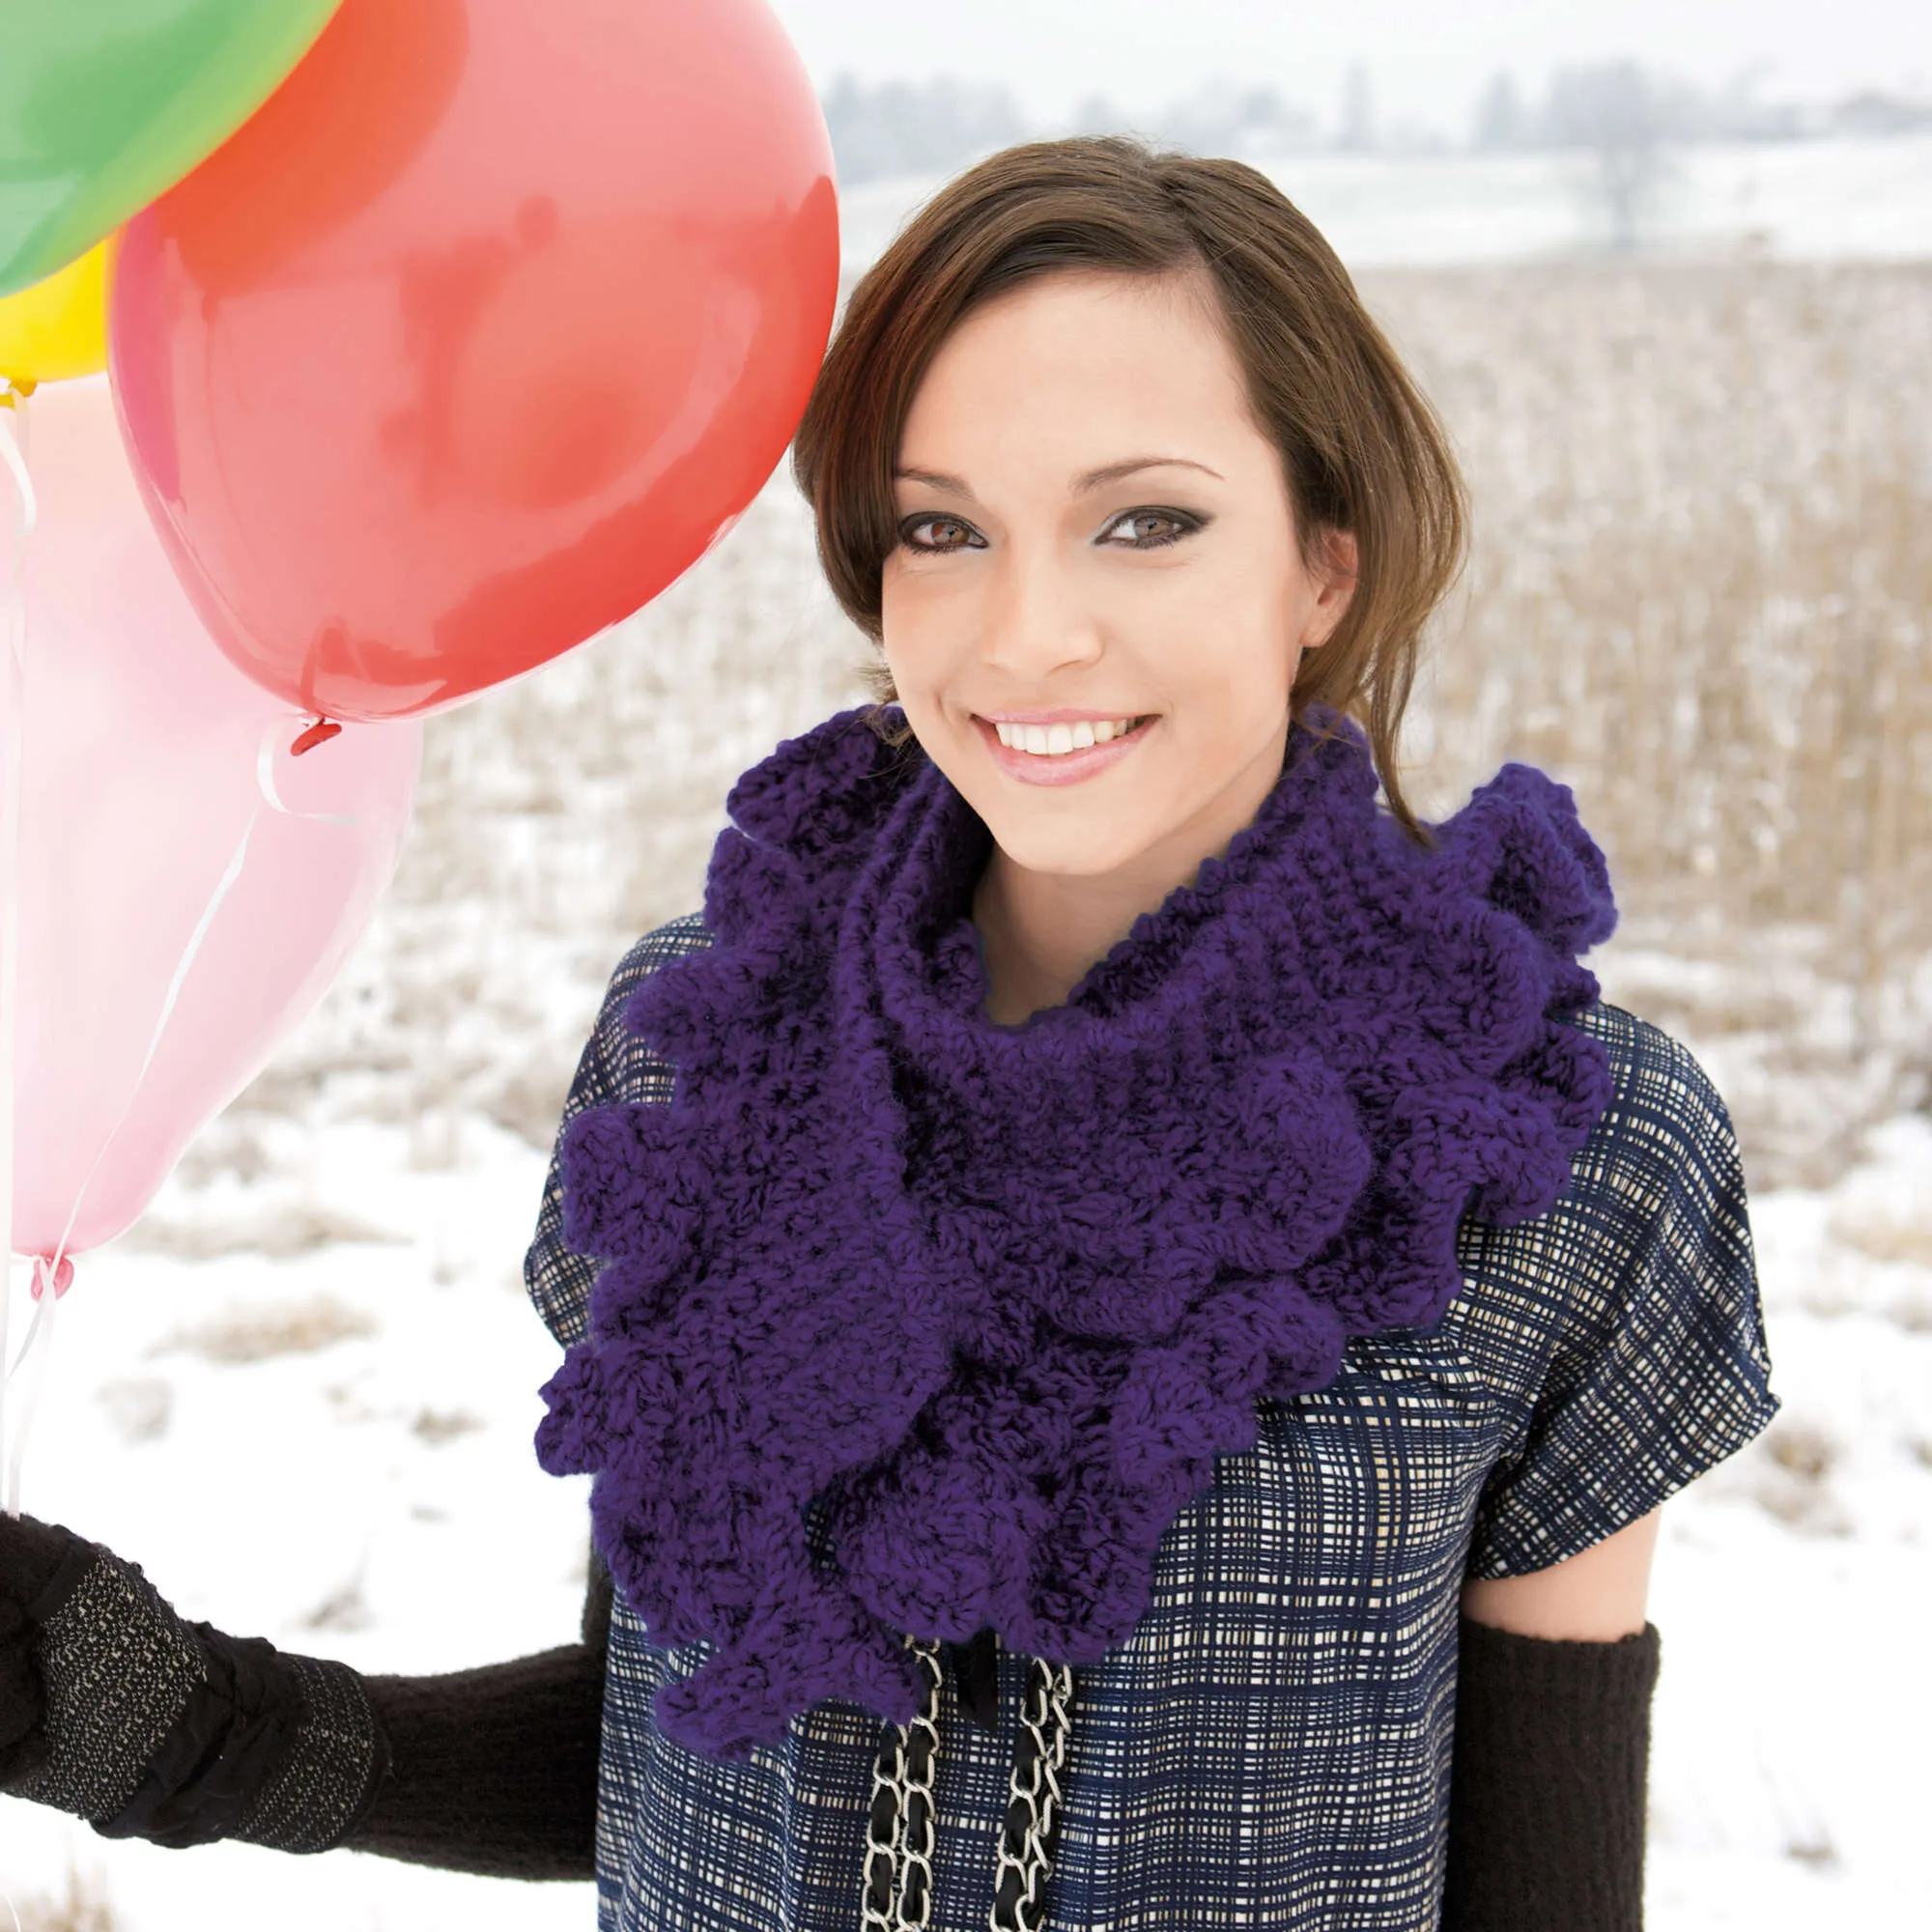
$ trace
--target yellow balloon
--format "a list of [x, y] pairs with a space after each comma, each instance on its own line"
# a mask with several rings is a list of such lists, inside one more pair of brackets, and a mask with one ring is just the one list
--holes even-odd
[[108, 252], [116, 238], [110, 237], [53, 274], [0, 300], [0, 377], [18, 388], [94, 374], [106, 367], [106, 297], [108, 281]]

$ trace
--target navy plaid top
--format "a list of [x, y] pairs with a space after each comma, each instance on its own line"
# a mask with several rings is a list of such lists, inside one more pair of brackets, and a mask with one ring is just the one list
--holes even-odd
[[[1573, 1162], [1573, 1183], [1548, 1213], [1506, 1230], [1465, 1218], [1457, 1237], [1465, 1286], [1434, 1327], [1353, 1338], [1331, 1385], [1288, 1401], [1260, 1397], [1261, 1433], [1170, 1525], [1157, 1555], [1150, 1606], [1128, 1642], [1076, 1670], [1057, 1855], [1046, 1891], [1048, 1926], [1094, 1932], [1190, 1932], [1237, 1924], [1290, 1932], [1433, 1932], [1441, 1914], [1462, 1578], [1512, 1577], [1567, 1559], [1635, 1520], [1760, 1433], [1776, 1412], [1737, 1145], [1725, 1107], [1691, 1054], [1653, 1025], [1601, 1001], [1577, 1019], [1609, 1048], [1616, 1098]], [[696, 1669], [705, 1648], [659, 1649], [619, 1594], [611, 1620], [597, 1831], [599, 1932], [857, 1932], [872, 1769], [886, 1721], [856, 1705], [828, 1699], [792, 1719], [785, 1743], [721, 1764], [665, 1738], [650, 1711], [658, 1686]], [[1027, 1662], [1000, 1649], [998, 1732], [966, 1718], [950, 1670], [940, 1688], [931, 1932], [977, 1932], [987, 1923]], [[612, 1101], [668, 1101], [674, 1071], [620, 1022], [625, 998], [658, 963], [709, 942], [696, 913], [648, 932], [619, 964], [562, 1115]], [[596, 1264], [562, 1244], [560, 1178], [554, 1158], [525, 1278], [558, 1344], [582, 1339]]]

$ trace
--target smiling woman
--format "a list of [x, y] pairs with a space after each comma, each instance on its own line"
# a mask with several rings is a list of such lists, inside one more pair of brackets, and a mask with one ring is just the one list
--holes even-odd
[[[242, 1835], [527, 1876], [596, 1876], [602, 1932], [1038, 1931], [1637, 1932], [1654, 1628], [1643, 1615], [1658, 1507], [1775, 1415], [1737, 1147], [1720, 1099], [1682, 1046], [1602, 999], [1581, 958], [1615, 923], [1606, 866], [1565, 785], [1512, 763], [1433, 827], [1403, 805], [1394, 749], [1422, 627], [1459, 565], [1463, 489], [1442, 433], [1318, 232], [1257, 172], [1113, 140], [1067, 140], [995, 155], [920, 212], [855, 291], [793, 445], [834, 590], [880, 649], [878, 697], [783, 742], [736, 781], [697, 912], [645, 934], [621, 961], [570, 1091], [526, 1277], [564, 1359], [543, 1390], [542, 1465], [591, 1477], [592, 1580], [581, 1646], [445, 1679], [383, 1679], [258, 1657], [172, 1614], [112, 1558], [36, 1526], [0, 1557], [0, 1781], [161, 1843]], [[174, 1660], [169, 1681], [99, 1709], [72, 1692], [151, 1655]], [[24, 1656], [50, 1685], [45, 1762], [4, 1754], [34, 1718]]]
[[[794, 471], [816, 511], [826, 573], [850, 616], [884, 648], [873, 688], [993, 830], [996, 846], [973, 902], [999, 1020], [1062, 1001], [1086, 965], [1249, 821], [1280, 773], [1290, 723], [1324, 707], [1362, 715], [1391, 811], [1420, 844], [1430, 840], [1402, 797], [1395, 751], [1423, 625], [1462, 565], [1466, 506], [1447, 437], [1317, 230], [1255, 172], [1230, 160], [1151, 160], [1129, 143], [1038, 143], [991, 157], [923, 210], [856, 290], [794, 442]], [[1139, 719], [1120, 750], [1079, 745], [1075, 724]], [[1000, 723], [1050, 734], [1003, 754]]]
[[[1236, 161], [1153, 156], [1124, 139], [1032, 143], [989, 157], [921, 209], [855, 290], [793, 442], [794, 471], [817, 517], [822, 563], [848, 616], [877, 641], [906, 528], [908, 484], [935, 493], [928, 509], [959, 521], [952, 544], [991, 546], [959, 493], [1025, 481], [1035, 494], [1013, 511], [1040, 528], [1041, 491], [1060, 492], [1052, 516], [1135, 511], [1169, 518], [1176, 544], [1206, 521], [1145, 492], [1173, 490], [1186, 469], [1241, 513], [1233, 538], [1250, 576], [1280, 595], [1268, 546], [1293, 545], [1299, 578], [1355, 580], [1324, 621], [1322, 660], [1289, 669], [1297, 716], [1320, 704], [1363, 711], [1392, 811], [1422, 837], [1402, 796], [1393, 754], [1423, 625], [1461, 570], [1465, 543], [1465, 492], [1444, 430], [1315, 226], [1257, 172]], [[876, 693], [883, 703], [896, 696], [890, 639]], [[1235, 470], [1216, 474], [1203, 438], [1230, 455]], [[1000, 298], [1026, 290], [1018, 315]], [[959, 430], [956, 461], [940, 452]], [[1034, 450], [1036, 429], [1054, 448]]]
[[[933, 357], [907, 416], [895, 478], [900, 543], [881, 566], [881, 631], [895, 696], [919, 742], [994, 832], [995, 848], [979, 883], [973, 915], [985, 940], [993, 1017], [1006, 1021], [1061, 1002], [1094, 955], [1249, 823], [1279, 776], [1301, 655], [1330, 639], [1356, 590], [1356, 536], [1327, 528], [1320, 570], [1303, 563], [1284, 463], [1249, 410], [1247, 384], [1204, 273], [1155, 277], [1071, 270], [999, 296], [960, 322]], [[1112, 445], [1154, 453], [1088, 468], [1093, 451]]]

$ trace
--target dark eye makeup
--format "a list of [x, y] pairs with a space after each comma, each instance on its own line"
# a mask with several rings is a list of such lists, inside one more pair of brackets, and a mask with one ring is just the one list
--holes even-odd
[[1169, 527], [1163, 532], [1138, 533], [1122, 544], [1117, 544], [1103, 532], [1103, 539], [1113, 547], [1144, 550], [1163, 547], [1203, 527], [1206, 520], [1183, 511], [1158, 506], [1144, 506], [1123, 513], [1106, 525], [1106, 531], [1148, 524], [1166, 524]]
[[[984, 547], [984, 539], [970, 525], [955, 517], [932, 513], [923, 513], [906, 517], [900, 521], [897, 531], [900, 543], [908, 549], [922, 554], [938, 554], [977, 545]], [[961, 533], [952, 540], [936, 542], [917, 540], [913, 532], [928, 527]]]
[[[1143, 552], [1166, 546], [1204, 527], [1208, 518], [1169, 507], [1149, 505], [1124, 511], [1109, 520], [1096, 541], [1109, 547]], [[922, 554], [942, 554], [967, 548], [985, 547], [985, 538], [961, 518], [934, 513], [916, 513], [901, 519], [896, 531], [902, 547]], [[927, 529], [953, 533], [939, 541], [919, 537], [916, 533]], [[1124, 542], [1108, 534], [1124, 526], [1132, 532]], [[1167, 527], [1145, 528], [1149, 525]]]

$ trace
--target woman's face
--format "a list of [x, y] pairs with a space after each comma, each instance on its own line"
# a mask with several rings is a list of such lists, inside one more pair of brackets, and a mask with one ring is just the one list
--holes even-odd
[[[1313, 578], [1300, 561], [1280, 453], [1252, 418], [1241, 372], [1203, 280], [1064, 270], [1038, 278], [974, 310], [943, 343], [916, 393], [903, 429], [895, 480], [900, 543], [884, 563], [883, 649], [910, 725], [924, 750], [987, 824], [1005, 860], [1031, 872], [1183, 882], [1252, 817], [1279, 775], [1298, 658], [1334, 631], [1352, 588], [1351, 574]], [[1339, 574], [1355, 569], [1353, 539], [1335, 533], [1329, 554]], [[1001, 744], [1000, 724], [1025, 728], [1018, 748]]]

